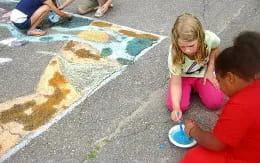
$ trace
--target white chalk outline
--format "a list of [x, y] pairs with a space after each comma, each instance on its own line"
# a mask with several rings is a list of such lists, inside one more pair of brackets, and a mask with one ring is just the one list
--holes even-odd
[[0, 65], [2, 65], [8, 62], [10, 62], [14, 59], [10, 58], [0, 58]]

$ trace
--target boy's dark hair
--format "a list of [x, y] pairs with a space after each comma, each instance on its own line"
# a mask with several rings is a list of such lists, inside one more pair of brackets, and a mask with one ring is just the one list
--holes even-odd
[[254, 79], [256, 75], [260, 73], [260, 34], [255, 32], [242, 32], [234, 41], [234, 46], [228, 48], [221, 52], [221, 53], [217, 58], [215, 62], [216, 73], [220, 74], [221, 76], [225, 76], [227, 72], [231, 72], [243, 79], [246, 80]]
[[260, 33], [249, 31], [245, 31], [247, 32], [242, 32], [234, 41], [234, 46], [237, 47], [244, 46], [250, 48], [254, 51], [252, 54], [255, 55], [256, 58], [259, 62], [260, 60]]

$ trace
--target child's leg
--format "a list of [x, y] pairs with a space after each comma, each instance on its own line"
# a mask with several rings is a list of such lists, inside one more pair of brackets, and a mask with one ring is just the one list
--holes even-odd
[[197, 79], [193, 86], [194, 86], [195, 91], [198, 93], [202, 101], [207, 108], [212, 109], [220, 109], [224, 103], [224, 97], [225, 97], [223, 93], [220, 89], [215, 88], [211, 82], [207, 80], [205, 86], [203, 83], [204, 79], [202, 78], [197, 78]]
[[191, 149], [189, 150], [182, 159], [179, 163], [249, 163], [249, 162], [242, 160], [238, 160], [234, 158], [233, 157], [231, 154], [226, 151], [221, 151], [217, 152], [209, 150], [206, 149], [200, 146], [198, 146]]
[[109, 7], [110, 7], [114, 6], [112, 4], [112, 0], [97, 0], [98, 2], [99, 7], [98, 8], [95, 14], [95, 17], [101, 17], [108, 11]]
[[98, 3], [97, 0], [81, 0], [80, 5], [78, 7], [78, 13], [81, 14], [85, 14], [89, 12], [94, 10], [94, 9], [98, 7]]
[[101, 7], [102, 6], [106, 3], [107, 0], [96, 0], [98, 1], [98, 5]]
[[[181, 102], [180, 106], [182, 111], [186, 111], [188, 108], [190, 104], [191, 85], [191, 84], [193, 80], [192, 78], [184, 77], [182, 77], [182, 93]], [[170, 81], [169, 83], [167, 92], [166, 103], [166, 104], [169, 110], [172, 111], [173, 109], [171, 95], [171, 90], [170, 92], [171, 86]]]
[[48, 14], [50, 10], [50, 7], [47, 5], [43, 5], [38, 9], [37, 9], [31, 17], [30, 19], [31, 21], [31, 26], [27, 33], [29, 34], [30, 32], [30, 35], [39, 36], [45, 35], [47, 33], [44, 31], [34, 31], [35, 29], [43, 20]]

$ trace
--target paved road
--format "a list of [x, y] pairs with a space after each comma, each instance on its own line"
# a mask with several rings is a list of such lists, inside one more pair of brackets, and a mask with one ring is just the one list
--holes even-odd
[[[128, 66], [123, 73], [99, 89], [46, 131], [31, 141], [23, 148], [4, 161], [7, 162], [72, 162], [89, 162], [93, 163], [110, 162], [154, 162], [159, 163], [178, 162], [186, 150], [174, 146], [169, 143], [167, 136], [168, 131], [174, 124], [170, 119], [169, 114], [164, 103], [168, 80], [167, 59], [169, 36], [147, 52], [132, 65]], [[199, 17], [205, 28], [211, 30], [219, 35], [222, 41], [222, 48], [231, 44], [233, 37], [243, 30], [253, 30], [260, 31], [260, 0], [200, 0], [196, 1], [178, 0], [142, 0], [122, 0], [118, 1], [114, 0], [114, 8], [101, 19], [111, 23], [129, 27], [135, 29], [164, 36], [168, 36], [174, 20], [179, 15], [184, 12], [192, 13]], [[15, 61], [15, 66], [8, 64], [0, 64], [0, 98], [1, 102], [33, 92], [38, 82], [39, 78], [52, 56], [29, 53], [41, 49], [52, 51], [61, 47], [64, 42], [57, 42], [53, 44], [38, 44], [30, 43], [15, 49], [0, 45], [0, 58], [20, 58]], [[205, 129], [211, 128], [216, 119], [216, 112], [207, 111], [196, 96], [192, 96], [191, 110], [186, 113], [185, 117], [193, 116]], [[9, 32], [1, 28], [0, 40], [11, 36]], [[77, 0], [67, 10], [71, 12], [76, 12]], [[93, 13], [86, 15], [93, 18]]]

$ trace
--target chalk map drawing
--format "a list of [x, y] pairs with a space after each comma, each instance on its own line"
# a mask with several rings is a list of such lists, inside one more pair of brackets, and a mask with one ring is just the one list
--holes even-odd
[[[40, 54], [44, 54], [53, 55], [53, 57], [49, 62], [41, 76], [34, 93], [6, 101], [0, 104], [0, 162], [9, 157], [31, 141], [33, 138], [37, 136], [69, 112], [89, 96], [105, 84], [120, 74], [128, 65], [132, 64], [142, 55], [165, 38], [165, 37], [102, 21], [96, 20], [86, 17], [74, 14], [73, 20], [63, 20], [55, 25], [46, 23], [44, 28], [48, 29], [48, 35], [40, 37], [27, 36], [15, 28], [9, 21], [10, 9], [0, 8], [0, 29], [7, 28], [11, 36], [23, 41], [48, 43], [58, 41], [65, 41], [63, 47], [56, 52], [44, 51], [36, 51]], [[0, 0], [0, 6], [8, 6], [1, 0]], [[9, 3], [15, 3], [15, 1], [9, 1]], [[22, 47], [26, 48], [26, 44]]]

